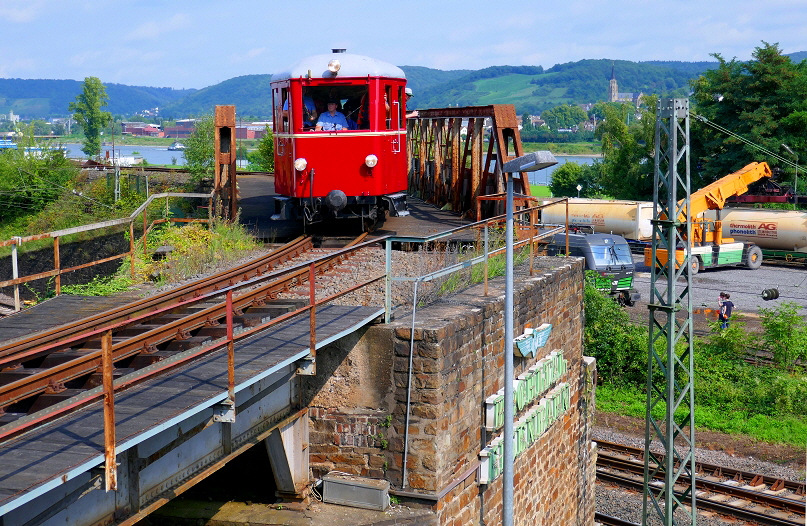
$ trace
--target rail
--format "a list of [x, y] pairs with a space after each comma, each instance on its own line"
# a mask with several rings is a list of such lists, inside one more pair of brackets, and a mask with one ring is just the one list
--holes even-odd
[[[356, 244], [323, 256], [236, 282], [230, 277], [220, 287], [194, 293], [191, 297], [125, 320], [95, 328], [80, 337], [91, 335], [101, 338], [101, 348], [75, 359], [29, 377], [0, 387], [0, 405], [4, 406], [31, 394], [90, 371], [101, 371], [101, 385], [45, 410], [26, 416], [0, 428], [0, 441], [5, 441], [35, 426], [102, 399], [104, 406], [105, 481], [107, 490], [117, 489], [115, 421], [115, 393], [170, 369], [222, 350], [227, 353], [228, 390], [226, 396], [222, 395], [222, 406], [235, 406], [235, 344], [298, 315], [308, 314], [310, 321], [309, 359], [313, 361], [316, 355], [316, 308], [384, 279], [384, 274], [364, 278], [318, 298], [316, 294], [317, 277], [357, 252], [386, 238]], [[182, 334], [202, 325], [220, 322], [224, 321], [226, 332], [224, 336], [188, 350], [116, 379], [114, 375], [114, 363], [154, 347], [173, 335]], [[279, 293], [308, 284], [308, 302], [295, 310], [236, 330], [234, 318], [246, 309], [277, 297]], [[201, 308], [187, 317], [167, 323], [162, 327], [117, 342], [112, 339], [113, 331], [169, 311], [179, 306]]]
[[[152, 195], [128, 217], [89, 224], [56, 231], [28, 236], [16, 236], [9, 240], [0, 241], [0, 247], [11, 246], [12, 280], [0, 281], [0, 288], [14, 286], [14, 303], [16, 312], [21, 309], [19, 285], [41, 279], [55, 277], [55, 295], [61, 294], [61, 276], [70, 272], [124, 258], [128, 256], [131, 262], [130, 272], [134, 276], [135, 270], [134, 255], [135, 249], [134, 226], [135, 219], [142, 214], [143, 218], [143, 235], [142, 240], [145, 252], [147, 245], [147, 234], [154, 225], [168, 221], [175, 222], [208, 222], [209, 218], [192, 220], [179, 218], [157, 219], [148, 224], [147, 208], [154, 200], [165, 198], [167, 208], [168, 198], [172, 197], [189, 198], [207, 198], [209, 214], [212, 209], [212, 203], [213, 193], [206, 194], [200, 193], [178, 193], [171, 192]], [[112, 227], [121, 225], [129, 225], [129, 250], [120, 254], [93, 260], [83, 264], [65, 268], [61, 268], [60, 245], [60, 239], [64, 236]], [[25, 276], [19, 277], [18, 247], [26, 242], [53, 238], [54, 269]]]

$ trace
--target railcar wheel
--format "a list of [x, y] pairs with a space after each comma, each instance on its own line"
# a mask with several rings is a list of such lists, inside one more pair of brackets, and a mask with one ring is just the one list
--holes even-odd
[[746, 255], [745, 262], [746, 266], [750, 269], [757, 269], [761, 266], [763, 258], [762, 250], [757, 245], [753, 245], [748, 248]]

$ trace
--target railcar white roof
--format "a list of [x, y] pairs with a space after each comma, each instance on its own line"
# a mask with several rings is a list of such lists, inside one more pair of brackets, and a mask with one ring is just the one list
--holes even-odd
[[[308, 77], [310, 70], [311, 78], [358, 77], [378, 77], [405, 78], [405, 73], [398, 67], [385, 62], [361, 55], [345, 53], [330, 53], [307, 57], [279, 72], [272, 75], [272, 82], [292, 78]], [[327, 69], [329, 62], [334, 59], [339, 60], [341, 67], [336, 76]]]

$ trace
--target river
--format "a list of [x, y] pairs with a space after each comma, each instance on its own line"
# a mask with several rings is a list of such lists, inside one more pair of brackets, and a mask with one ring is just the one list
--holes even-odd
[[[185, 159], [182, 151], [169, 151], [166, 146], [115, 145], [114, 155], [124, 157], [142, 157], [149, 165], [167, 165], [172, 164], [185, 165]], [[545, 169], [530, 173], [530, 180], [531, 184], [548, 185], [551, 180], [551, 174], [559, 166], [567, 162], [574, 162], [580, 164], [591, 164], [599, 157], [589, 156], [565, 156], [557, 155], [558, 164]], [[86, 157], [81, 150], [81, 144], [63, 144], [68, 151], [68, 157], [81, 158]], [[106, 157], [107, 151], [112, 158], [113, 152], [112, 146], [102, 146], [101, 153], [102, 157]]]
[[551, 173], [560, 166], [567, 162], [572, 162], [580, 164], [593, 164], [595, 159], [600, 159], [600, 156], [565, 156], [557, 155], [554, 157], [558, 160], [558, 164], [545, 169], [529, 173], [530, 184], [547, 185], [551, 182]]
[[[142, 157], [148, 164], [155, 165], [167, 165], [172, 164], [185, 165], [185, 159], [182, 151], [169, 151], [166, 146], [115, 145], [114, 154], [117, 157]], [[66, 144], [62, 145], [67, 149], [67, 156], [74, 158], [86, 158], [86, 156], [81, 150], [82, 144]], [[113, 155], [113, 149], [111, 145], [101, 147], [101, 156], [106, 157], [108, 152], [110, 159]]]

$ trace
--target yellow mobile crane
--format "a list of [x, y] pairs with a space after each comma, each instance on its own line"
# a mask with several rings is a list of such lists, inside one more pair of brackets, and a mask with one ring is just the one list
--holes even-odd
[[[747, 192], [749, 185], [763, 178], [772, 176], [772, 171], [766, 162], [753, 162], [740, 170], [724, 177], [691, 194], [690, 201], [692, 224], [692, 239], [687, 240], [686, 232], [682, 232], [682, 238], [690, 243], [693, 257], [690, 263], [692, 275], [706, 268], [721, 266], [737, 266], [744, 265], [751, 269], [758, 269], [761, 265], [763, 257], [761, 248], [752, 243], [735, 242], [733, 238], [722, 237], [722, 222], [720, 218], [720, 212], [728, 198], [741, 195]], [[682, 200], [678, 202], [680, 229], [686, 229], [686, 210]], [[685, 248], [680, 246], [676, 248], [676, 266], [680, 266], [685, 261]], [[668, 259], [667, 250], [658, 248], [656, 252], [658, 264], [663, 265]], [[651, 248], [645, 248], [644, 253], [645, 265], [653, 265]], [[712, 220], [701, 217], [706, 210], [717, 210], [717, 219]]]

